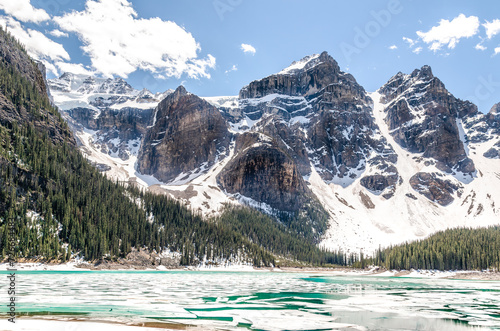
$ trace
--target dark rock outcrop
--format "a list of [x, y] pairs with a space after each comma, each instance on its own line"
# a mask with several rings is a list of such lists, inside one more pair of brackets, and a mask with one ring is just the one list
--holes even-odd
[[366, 163], [371, 152], [375, 151], [390, 163], [396, 162], [397, 156], [383, 137], [377, 137], [378, 128], [375, 124], [369, 107], [359, 104], [362, 100], [359, 95], [351, 95], [351, 102], [345, 102], [343, 108], [339, 109], [334, 106], [332, 110], [321, 112], [317, 117], [317, 121], [308, 129], [309, 144], [311, 151], [310, 155], [317, 170], [324, 180], [331, 181], [336, 177], [341, 178], [348, 177], [355, 178], [357, 173], [365, 169]]
[[452, 194], [461, 189], [461, 186], [452, 182], [451, 180], [442, 180], [437, 173], [430, 173], [420, 172], [411, 177], [410, 182], [411, 185], [414, 190], [423, 195], [431, 201], [436, 202], [442, 206], [446, 206], [454, 201]]
[[187, 175], [196, 172], [200, 172], [211, 167], [216, 161], [225, 157], [229, 151], [229, 145], [231, 138], [226, 121], [217, 109], [204, 100], [186, 91], [184, 87], [181, 86], [156, 106], [154, 118], [157, 120], [144, 137], [139, 154], [138, 163], [138, 169], [141, 173], [151, 175], [164, 182], [168, 182], [183, 174]]
[[387, 199], [391, 198], [395, 193], [397, 184], [400, 183], [401, 179], [398, 171], [395, 165], [397, 161], [397, 154], [389, 154], [384, 156], [378, 156], [374, 157], [369, 160], [369, 165], [377, 171], [375, 174], [367, 175], [361, 178], [360, 184], [364, 187], [376, 194], [382, 194], [383, 197]]
[[246, 133], [238, 136], [236, 143], [236, 149], [238, 153], [226, 166], [217, 178], [218, 184], [227, 192], [233, 194], [237, 193], [261, 203], [267, 204], [276, 210], [292, 212], [296, 212], [309, 200], [312, 193], [308, 189], [293, 160], [283, 151], [270, 141], [270, 138], [258, 133]]
[[[359, 183], [364, 187], [375, 193], [379, 192], [383, 192], [386, 188], [391, 187], [389, 188], [394, 188], [398, 181], [399, 177], [396, 173], [392, 175], [382, 175], [378, 174], [374, 175], [370, 175], [362, 177]], [[388, 195], [389, 198], [393, 195]]]
[[500, 135], [500, 103], [493, 105], [489, 113], [485, 114], [479, 112], [462, 117], [462, 122], [467, 133], [466, 136], [468, 143], [482, 143], [494, 139]]
[[141, 136], [145, 134], [152, 120], [152, 109], [144, 109], [126, 108], [118, 110], [107, 109], [97, 112], [94, 110], [87, 108], [73, 108], [67, 112], [73, 119], [87, 128], [95, 131], [104, 130], [102, 131], [118, 130], [120, 139], [126, 140], [139, 138]]
[[304, 133], [300, 129], [298, 125], [291, 125], [281, 120], [280, 116], [269, 116], [261, 121], [258, 126], [258, 131], [263, 133], [273, 139], [275, 144], [290, 157], [293, 159], [301, 175], [304, 176], [309, 175], [311, 172], [310, 162], [308, 156], [306, 145], [307, 140]]
[[494, 146], [484, 153], [483, 156], [490, 159], [495, 159], [500, 158], [500, 140], [496, 142]]

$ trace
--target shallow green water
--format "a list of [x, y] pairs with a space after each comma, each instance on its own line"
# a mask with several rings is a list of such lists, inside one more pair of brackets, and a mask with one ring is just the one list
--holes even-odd
[[[500, 282], [490, 282], [361, 276], [357, 277], [339, 276], [335, 277], [293, 273], [253, 272], [135, 271], [23, 271], [16, 274], [18, 313], [43, 318], [63, 319], [70, 316], [94, 320], [129, 323], [146, 322], [161, 322], [194, 325], [225, 330], [464, 330], [500, 330]], [[6, 291], [2, 291], [0, 298], [2, 303], [8, 300]], [[6, 305], [0, 305], [0, 313], [5, 314], [7, 309]], [[0, 272], [0, 277], [6, 277], [6, 272]]]

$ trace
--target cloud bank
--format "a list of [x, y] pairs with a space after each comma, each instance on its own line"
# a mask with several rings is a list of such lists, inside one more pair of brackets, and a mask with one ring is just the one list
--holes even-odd
[[209, 70], [215, 68], [216, 58], [209, 54], [204, 58], [198, 58], [198, 52], [201, 48], [192, 35], [174, 22], [153, 18], [147, 19], [139, 18], [131, 3], [126, 0], [87, 0], [84, 11], [76, 11], [54, 18], [61, 30], [76, 34], [83, 44], [82, 49], [90, 58], [92, 66], [97, 72], [109, 77], [115, 75], [125, 78], [131, 73], [139, 69], [151, 72], [158, 77], [179, 77], [184, 74], [191, 78], [210, 78]]

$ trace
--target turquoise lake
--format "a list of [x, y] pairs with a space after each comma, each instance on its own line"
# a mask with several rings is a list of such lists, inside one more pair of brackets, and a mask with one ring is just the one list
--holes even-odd
[[[257, 272], [177, 271], [22, 271], [16, 273], [18, 319], [14, 330], [23, 330], [23, 323], [35, 320], [51, 321], [53, 329], [81, 330], [92, 321], [109, 322], [115, 326], [144, 324], [150, 328], [201, 330], [500, 330], [500, 282], [438, 279], [431, 279], [361, 276], [328, 276], [310, 273]], [[0, 273], [4, 279], [0, 301], [8, 304], [6, 272]], [[6, 305], [2, 304], [0, 309], [3, 319], [0, 329], [7, 327]], [[68, 321], [78, 321], [82, 327], [63, 328]]]

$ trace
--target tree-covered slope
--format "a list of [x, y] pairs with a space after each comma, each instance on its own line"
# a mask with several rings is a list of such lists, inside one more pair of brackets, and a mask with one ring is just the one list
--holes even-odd
[[273, 253], [281, 257], [280, 265], [285, 265], [291, 261], [306, 261], [315, 265], [324, 265], [328, 264], [343, 265], [351, 262], [354, 256], [348, 256], [342, 252], [333, 252], [326, 250], [320, 248], [314, 244], [314, 237], [307, 232], [300, 232], [291, 224], [286, 224], [287, 218], [282, 217], [280, 224], [274, 219], [267, 215], [247, 207], [237, 206], [233, 206], [226, 209], [216, 220], [218, 224], [243, 235], [253, 242]]
[[493, 269], [500, 270], [500, 226], [493, 226], [493, 227], [473, 229], [467, 228], [463, 228], [451, 229], [439, 232], [423, 240], [396, 246], [383, 250], [378, 251], [376, 257], [363, 264], [372, 263], [383, 266], [389, 269], [427, 269], [450, 270], [476, 270]]

